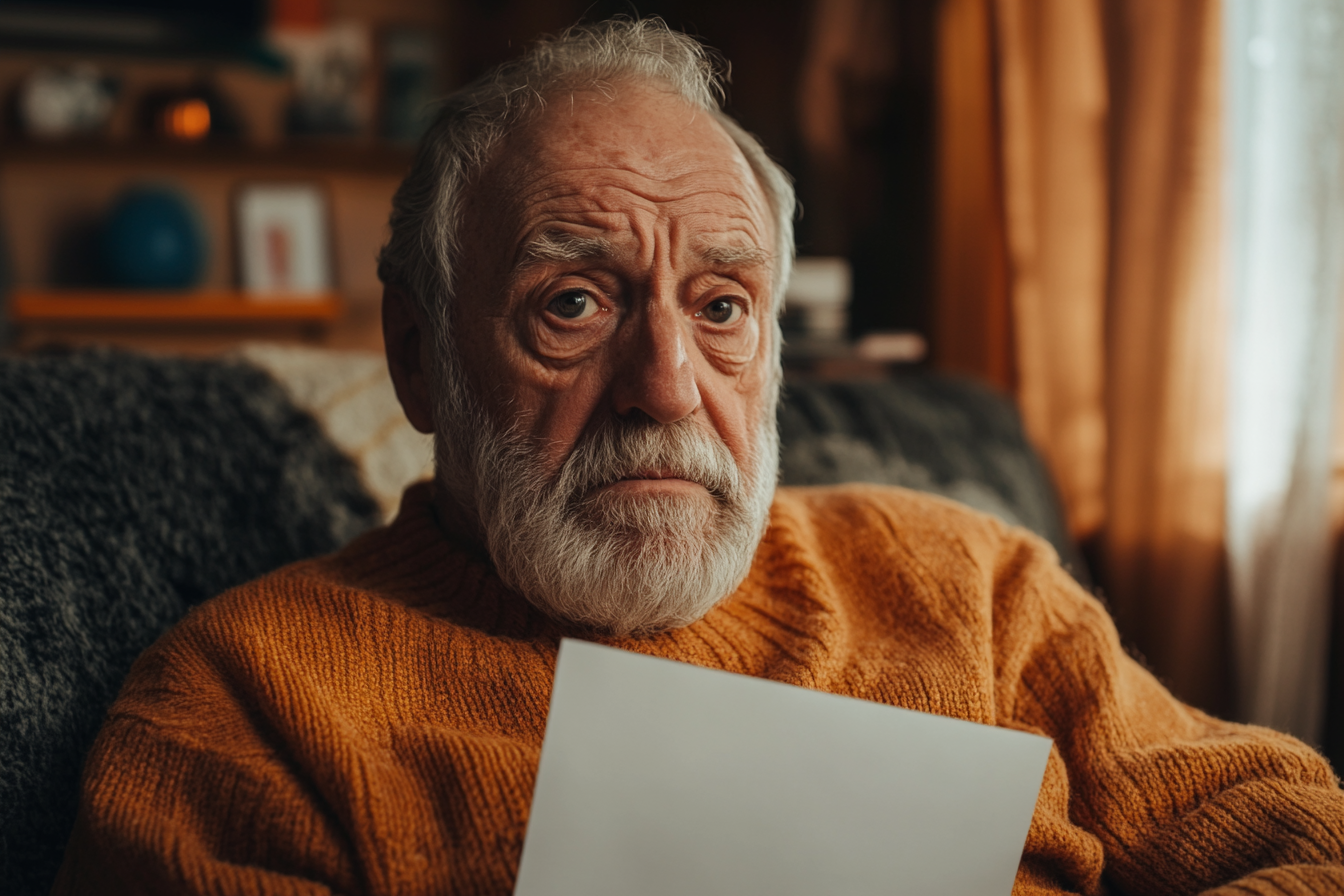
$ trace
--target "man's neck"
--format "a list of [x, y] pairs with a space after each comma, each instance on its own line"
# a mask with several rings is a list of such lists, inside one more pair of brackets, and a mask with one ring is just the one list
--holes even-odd
[[445, 537], [485, 559], [490, 559], [482, 529], [475, 513], [469, 510], [436, 478], [433, 483], [433, 499], [432, 506], [435, 522]]

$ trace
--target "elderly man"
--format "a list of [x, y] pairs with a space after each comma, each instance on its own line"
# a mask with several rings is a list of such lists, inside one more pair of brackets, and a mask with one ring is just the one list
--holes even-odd
[[1217, 721], [1181, 705], [1123, 651], [1104, 609], [1073, 583], [1039, 539], [940, 499], [875, 487], [777, 491], [773, 414], [780, 381], [776, 314], [790, 263], [794, 202], [788, 180], [751, 137], [718, 110], [715, 71], [696, 42], [647, 20], [581, 27], [540, 45], [450, 99], [395, 200], [391, 240], [381, 258], [388, 362], [411, 423], [437, 437], [436, 481], [409, 489], [397, 520], [335, 554], [284, 569], [203, 605], [138, 661], [88, 761], [82, 806], [57, 893], [509, 893], [516, 875], [560, 637], [583, 637], [651, 654], [1052, 737], [1055, 744], [1017, 878], [1017, 892], [1244, 893], [1341, 892], [1344, 882], [1344, 799], [1327, 764], [1292, 738]]

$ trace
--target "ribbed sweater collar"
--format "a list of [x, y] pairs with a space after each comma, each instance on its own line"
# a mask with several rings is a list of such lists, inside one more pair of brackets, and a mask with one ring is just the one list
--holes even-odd
[[434, 514], [432, 482], [421, 482], [405, 490], [398, 514], [391, 524], [361, 536], [332, 558], [333, 572], [347, 585], [374, 593], [425, 613], [492, 634], [513, 637], [534, 637], [554, 624], [523, 598], [506, 588], [498, 577], [489, 558], [460, 541], [449, 537], [440, 527]]

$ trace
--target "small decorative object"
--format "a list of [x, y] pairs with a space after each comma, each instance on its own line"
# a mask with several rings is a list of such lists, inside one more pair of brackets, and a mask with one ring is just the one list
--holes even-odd
[[173, 88], [149, 91], [142, 100], [139, 109], [140, 127], [148, 135], [173, 142], [188, 143], [237, 137], [241, 132], [238, 116], [223, 96], [209, 83], [203, 82], [186, 89]]
[[113, 111], [118, 88], [117, 81], [101, 74], [97, 68], [89, 64], [77, 64], [63, 67], [51, 66], [36, 69], [20, 85], [17, 97], [18, 118], [25, 134], [40, 139], [56, 139], [96, 134], [105, 126]]
[[806, 336], [824, 340], [841, 340], [845, 337], [852, 279], [849, 261], [840, 257], [798, 257], [785, 296], [785, 310], [786, 320], [801, 316], [801, 330]]
[[270, 42], [290, 64], [294, 79], [295, 95], [286, 115], [286, 130], [292, 135], [349, 135], [358, 133], [367, 125], [369, 100], [367, 85], [370, 52], [368, 31], [362, 24], [355, 22], [338, 22], [319, 28], [275, 28], [270, 35]]
[[313, 184], [249, 184], [238, 190], [236, 205], [240, 277], [244, 290], [255, 295], [318, 296], [332, 288], [329, 246], [327, 201], [322, 189]]
[[396, 143], [414, 143], [419, 139], [432, 119], [438, 63], [437, 46], [433, 35], [420, 28], [395, 27], [382, 32], [383, 88], [381, 116], [382, 136]]
[[179, 289], [193, 286], [201, 276], [206, 254], [205, 238], [196, 210], [183, 194], [166, 186], [136, 186], [126, 190], [115, 201], [103, 225], [101, 241], [104, 271], [114, 285], [129, 288]]

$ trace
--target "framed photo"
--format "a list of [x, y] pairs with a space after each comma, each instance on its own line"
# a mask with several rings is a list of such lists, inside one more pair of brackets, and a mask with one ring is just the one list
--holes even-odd
[[257, 183], [241, 186], [236, 193], [235, 208], [239, 269], [242, 288], [254, 298], [263, 300], [268, 296], [291, 299], [307, 296], [318, 299], [332, 290], [328, 203], [324, 192], [318, 185], [298, 183]]

